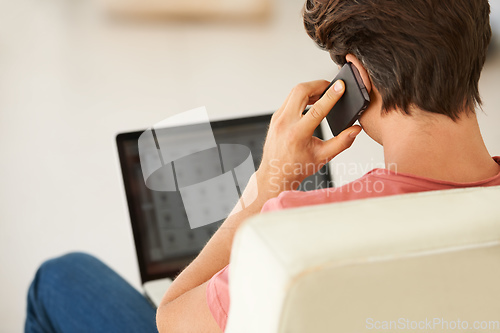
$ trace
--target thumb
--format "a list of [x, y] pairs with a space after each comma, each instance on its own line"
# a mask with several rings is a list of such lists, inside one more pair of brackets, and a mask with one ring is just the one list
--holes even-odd
[[362, 130], [361, 126], [357, 125], [348, 128], [343, 131], [335, 137], [324, 142], [322, 150], [322, 159], [326, 159], [330, 160], [337, 155], [351, 146], [354, 141], [356, 137]]

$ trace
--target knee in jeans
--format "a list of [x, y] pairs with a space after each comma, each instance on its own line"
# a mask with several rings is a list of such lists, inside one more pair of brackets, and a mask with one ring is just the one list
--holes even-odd
[[38, 278], [48, 277], [52, 280], [57, 279], [67, 279], [68, 275], [77, 274], [79, 270], [83, 267], [87, 267], [90, 265], [102, 264], [98, 259], [88, 254], [79, 252], [72, 252], [53, 259], [48, 260], [43, 263], [38, 270], [37, 275]]
[[81, 253], [71, 253], [52, 259], [46, 261], [37, 270], [35, 277], [30, 286], [28, 293], [28, 308], [34, 308], [36, 303], [40, 306], [53, 297], [54, 293], [58, 293], [69, 290], [76, 287], [75, 282], [79, 280], [89, 266], [90, 265], [102, 264], [99, 260], [87, 254]]

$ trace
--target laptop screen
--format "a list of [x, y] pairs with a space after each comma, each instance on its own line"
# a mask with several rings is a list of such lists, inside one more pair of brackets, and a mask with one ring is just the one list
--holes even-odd
[[[116, 138], [122, 172], [142, 282], [168, 277], [173, 278], [195, 258], [209, 239], [222, 223], [223, 219], [210, 224], [191, 229], [180, 191], [160, 191], [152, 190], [145, 185], [139, 152], [139, 138], [144, 131], [117, 134]], [[271, 117], [271, 114], [266, 115], [210, 122], [215, 141], [218, 146], [226, 144], [236, 144], [246, 146], [250, 151], [256, 171], [262, 156], [262, 149]], [[191, 142], [204, 136], [196, 134], [204, 129], [197, 124], [168, 128], [168, 138], [163, 137], [165, 132], [160, 129], [155, 132], [158, 142], [165, 140], [177, 142], [181, 146], [187, 140]], [[310, 190], [333, 186], [326, 166], [316, 174], [305, 180], [298, 190]], [[193, 165], [191, 171], [200, 173], [220, 169], [221, 159], [205, 155], [202, 164]], [[314, 135], [323, 139], [319, 126]], [[209, 214], [206, 210], [199, 214]]]

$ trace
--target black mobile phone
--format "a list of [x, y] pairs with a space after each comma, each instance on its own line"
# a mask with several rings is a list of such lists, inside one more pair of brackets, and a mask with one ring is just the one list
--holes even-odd
[[341, 69], [337, 76], [333, 80], [325, 91], [321, 96], [339, 79], [343, 80], [345, 84], [345, 91], [343, 95], [340, 99], [330, 111], [326, 118], [329, 125], [334, 136], [336, 136], [349, 127], [353, 125], [370, 103], [370, 98], [359, 72], [355, 66], [348, 61]]

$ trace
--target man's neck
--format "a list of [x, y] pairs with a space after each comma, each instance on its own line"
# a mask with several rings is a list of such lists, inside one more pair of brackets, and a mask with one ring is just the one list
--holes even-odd
[[384, 116], [384, 127], [382, 141], [384, 148], [384, 153], [386, 168], [396, 172], [407, 173], [423, 177], [454, 182], [474, 182], [490, 178], [500, 173], [500, 166], [491, 158], [483, 141], [475, 115], [464, 115], [455, 122], [446, 116], [419, 111], [410, 116], [394, 111]]

